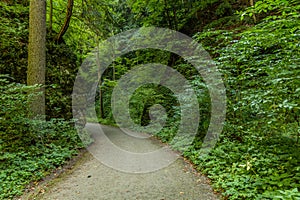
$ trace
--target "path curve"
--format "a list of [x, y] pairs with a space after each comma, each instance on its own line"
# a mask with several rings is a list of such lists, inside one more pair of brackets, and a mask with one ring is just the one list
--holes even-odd
[[[180, 157], [173, 163], [167, 167], [153, 172], [140, 174], [126, 173], [116, 170], [106, 166], [96, 159], [90, 153], [86, 153], [83, 157], [70, 173], [64, 175], [57, 181], [50, 185], [46, 186], [46, 191], [35, 199], [54, 200], [138, 200], [215, 200], [220, 198], [214, 193], [205, 176], [201, 175], [194, 170], [190, 164]], [[130, 151], [140, 151], [160, 148], [162, 144], [158, 141], [152, 138], [144, 140], [134, 138], [125, 134], [119, 129], [112, 127], [101, 125], [106, 134], [113, 143], [121, 147]], [[86, 128], [93, 133], [93, 124], [87, 124]], [[95, 142], [91, 147], [97, 145], [97, 138]]]

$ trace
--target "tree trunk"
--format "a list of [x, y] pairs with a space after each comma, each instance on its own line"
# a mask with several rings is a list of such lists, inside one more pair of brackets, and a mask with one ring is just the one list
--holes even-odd
[[[99, 43], [97, 47], [96, 58], [96, 63], [98, 68], [98, 72], [99, 86], [99, 103], [100, 109], [99, 107], [100, 114], [100, 118], [103, 119], [104, 119], [104, 110], [103, 99], [103, 95], [101, 85], [102, 87], [101, 72], [101, 65], [99, 55]], [[98, 36], [97, 38], [97, 43], [98, 41]]]
[[62, 27], [61, 28], [61, 29], [56, 38], [56, 40], [59, 44], [62, 40], [63, 35], [66, 33], [66, 32], [69, 26], [71, 20], [72, 12], [73, 8], [74, 0], [68, 0], [67, 11], [65, 21]]
[[[29, 28], [29, 34], [28, 57], [28, 63], [27, 80], [27, 84], [30, 85], [40, 84], [43, 85], [45, 84], [45, 79], [46, 57], [46, 49], [45, 45], [46, 41], [46, 0], [30, 0]], [[44, 118], [45, 112], [45, 98], [44, 87], [42, 86], [35, 92], [41, 92], [41, 94], [36, 96], [33, 101], [30, 105], [30, 117], [34, 117], [43, 116]]]

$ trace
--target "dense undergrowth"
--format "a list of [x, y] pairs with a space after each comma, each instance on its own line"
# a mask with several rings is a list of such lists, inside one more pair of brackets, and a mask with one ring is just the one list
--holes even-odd
[[287, 17], [267, 18], [255, 26], [228, 30], [208, 30], [196, 35], [195, 39], [204, 44], [205, 48], [210, 51], [223, 74], [227, 92], [227, 119], [219, 142], [212, 152], [207, 157], [203, 158], [199, 155], [196, 148], [183, 153], [196, 164], [199, 169], [208, 175], [216, 189], [220, 191], [227, 199], [300, 199], [300, 160], [299, 141], [300, 109], [299, 105], [300, 91], [300, 52], [299, 48], [300, 34], [300, 25], [299, 14]]
[[[149, 84], [138, 89], [130, 99], [130, 115], [136, 124], [146, 125], [150, 122], [149, 110], [152, 105], [161, 104], [166, 110], [168, 116], [164, 129], [156, 134], [164, 142], [170, 142], [173, 147], [194, 163], [196, 167], [210, 178], [215, 189], [223, 194], [224, 199], [300, 199], [300, 133], [299, 124], [300, 108], [299, 104], [300, 92], [300, 31], [299, 8], [296, 1], [267, 0], [245, 10], [240, 13], [246, 21], [240, 21], [240, 16], [233, 14], [233, 7], [242, 8], [234, 1], [214, 1], [199, 1], [205, 12], [196, 14], [204, 18], [205, 13], [210, 15], [199, 24], [200, 17], [191, 20], [195, 26], [186, 23], [185, 12], [191, 12], [191, 6], [182, 10], [178, 19], [168, 6], [157, 9], [155, 3], [148, 5], [148, 1], [136, 1], [134, 13], [128, 13], [126, 9], [118, 8], [123, 17], [116, 15], [116, 19], [129, 26], [124, 29], [144, 25], [164, 26], [174, 20], [183, 19], [173, 24], [186, 31], [208, 51], [222, 73], [227, 95], [227, 115], [223, 131], [215, 148], [205, 157], [200, 155], [202, 140], [209, 125], [210, 113], [210, 99], [207, 88], [203, 80], [192, 67], [177, 56], [170, 53], [156, 50], [135, 51], [116, 59], [104, 74], [101, 86], [102, 92], [103, 110], [101, 123], [110, 124], [115, 123], [111, 110], [111, 95], [117, 80], [136, 65], [157, 62], [172, 66], [190, 82], [198, 98], [201, 117], [197, 136], [192, 145], [187, 147], [184, 140], [172, 141], [177, 131], [181, 116], [180, 107], [174, 94], [167, 88]], [[0, 105], [0, 199], [10, 199], [21, 194], [28, 183], [41, 179], [74, 155], [84, 146], [79, 138], [72, 121], [62, 120], [71, 118], [71, 94], [79, 60], [85, 56], [79, 55], [80, 49], [71, 49], [66, 43], [56, 44], [52, 41], [54, 35], [48, 35], [46, 88], [47, 108], [47, 121], [32, 120], [27, 118], [28, 114], [27, 104], [29, 99], [28, 92], [35, 88], [23, 85], [26, 80], [28, 24], [28, 1], [0, 1], [1, 30], [0, 47]], [[81, 30], [76, 21], [73, 25], [78, 32], [71, 33], [66, 41], [85, 43], [75, 36]], [[99, 92], [96, 96], [96, 109], [99, 115], [100, 105]], [[105, 30], [107, 24], [102, 21], [97, 31]], [[143, 7], [138, 7], [140, 3], [150, 6], [147, 14]], [[169, 6], [174, 4], [178, 9], [182, 6], [173, 0]], [[166, 11], [169, 15], [168, 22], [163, 19]], [[85, 44], [84, 49], [89, 48], [91, 44]], [[77, 12], [75, 21], [80, 19]], [[90, 32], [84, 38], [94, 34]], [[255, 17], [256, 24], [251, 23]], [[139, 15], [142, 11], [146, 16]], [[123, 30], [119, 28], [116, 32]]]
[[71, 107], [71, 95], [75, 74], [77, 70], [76, 57], [73, 51], [65, 44], [57, 44], [53, 43], [51, 35], [48, 35], [47, 51], [46, 90], [46, 105], [47, 121], [33, 120], [28, 118], [28, 101], [31, 97], [27, 94], [35, 88], [24, 85], [26, 81], [27, 61], [29, 1], [0, 1], [0, 23], [1, 27], [0, 32], [1, 37], [0, 42], [0, 110], [0, 199], [11, 199], [22, 194], [29, 183], [39, 181], [53, 170], [78, 153], [78, 151], [83, 145], [74, 126], [74, 121], [68, 121], [72, 118]]
[[0, 76], [0, 105], [1, 103], [0, 117], [0, 199], [10, 199], [23, 193], [26, 186], [30, 183], [40, 180], [56, 168], [60, 166], [73, 156], [77, 154], [79, 149], [84, 147], [78, 136], [78, 134], [71, 122], [66, 121], [62, 119], [53, 119], [49, 121], [27, 119], [28, 109], [27, 103], [29, 100], [28, 92], [34, 89], [34, 87], [14, 83], [7, 80], [7, 76]]

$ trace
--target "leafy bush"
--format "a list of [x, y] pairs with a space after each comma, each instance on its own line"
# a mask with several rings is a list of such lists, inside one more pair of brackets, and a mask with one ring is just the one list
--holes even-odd
[[[0, 19], [1, 17], [0, 26], [1, 26], [0, 33], [0, 53], [0, 74], [10, 74], [16, 80], [24, 84], [26, 80], [26, 76], [24, 76], [24, 72], [26, 72], [27, 61], [28, 27], [29, 15], [29, 11], [28, 7], [18, 4], [8, 5], [2, 1], [0, 1]], [[14, 38], [13, 40], [10, 38]]]
[[300, 195], [299, 190], [300, 186], [299, 133], [299, 124], [300, 109], [299, 100], [300, 71], [299, 67], [300, 63], [299, 56], [300, 23], [299, 19], [293, 15], [289, 17], [279, 18], [272, 21], [268, 18], [255, 26], [242, 31], [238, 29], [229, 31], [223, 30], [213, 30], [197, 34], [195, 38], [200, 42], [204, 41], [204, 45], [214, 56], [217, 63], [223, 74], [227, 90], [227, 118], [223, 133], [217, 146], [207, 157], [200, 157], [196, 147], [188, 150], [183, 154], [188, 157], [204, 172], [211, 178], [214, 186], [228, 199], [298, 199]]
[[255, 2], [254, 6], [249, 7], [244, 11], [239, 12], [241, 16], [241, 19], [244, 19], [245, 16], [249, 16], [258, 15], [264, 13], [269, 15], [264, 19], [279, 19], [288, 17], [292, 16], [296, 18], [299, 17], [300, 6], [298, 1], [296, 0], [288, 0], [290, 1], [284, 0], [260, 0]]
[[17, 195], [21, 195], [26, 185], [31, 182], [39, 180], [46, 175], [53, 169], [61, 165], [72, 156], [76, 154], [78, 149], [84, 147], [78, 136], [77, 132], [73, 126], [73, 122], [68, 122], [61, 119], [55, 119], [48, 121], [44, 121], [32, 120], [27, 118], [28, 112], [27, 105], [31, 97], [29, 92], [36, 88], [33, 86], [28, 86], [8, 81], [6, 76], [0, 76], [0, 102], [1, 106], [0, 115], [0, 183], [0, 199], [10, 199]]

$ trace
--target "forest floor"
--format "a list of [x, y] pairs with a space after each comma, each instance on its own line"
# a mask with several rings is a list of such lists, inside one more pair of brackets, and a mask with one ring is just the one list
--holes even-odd
[[[195, 170], [191, 164], [179, 156], [177, 160], [164, 168], [145, 173], [130, 173], [120, 171], [106, 165], [99, 161], [98, 156], [93, 153], [100, 141], [100, 137], [94, 136], [98, 129], [92, 124], [88, 124], [88, 128], [93, 134], [95, 141], [88, 149], [88, 151], [82, 154], [76, 162], [57, 177], [50, 180], [41, 185], [38, 189], [21, 197], [21, 199], [67, 200], [129, 200], [134, 199], [149, 200], [178, 200], [205, 200], [220, 199], [219, 195], [214, 193], [207, 178]], [[162, 144], [157, 140], [153, 138], [142, 139], [129, 136], [125, 134], [119, 129], [112, 127], [100, 125], [109, 139], [117, 146], [128, 151], [135, 152], [144, 152], [147, 150], [161, 148]]]

